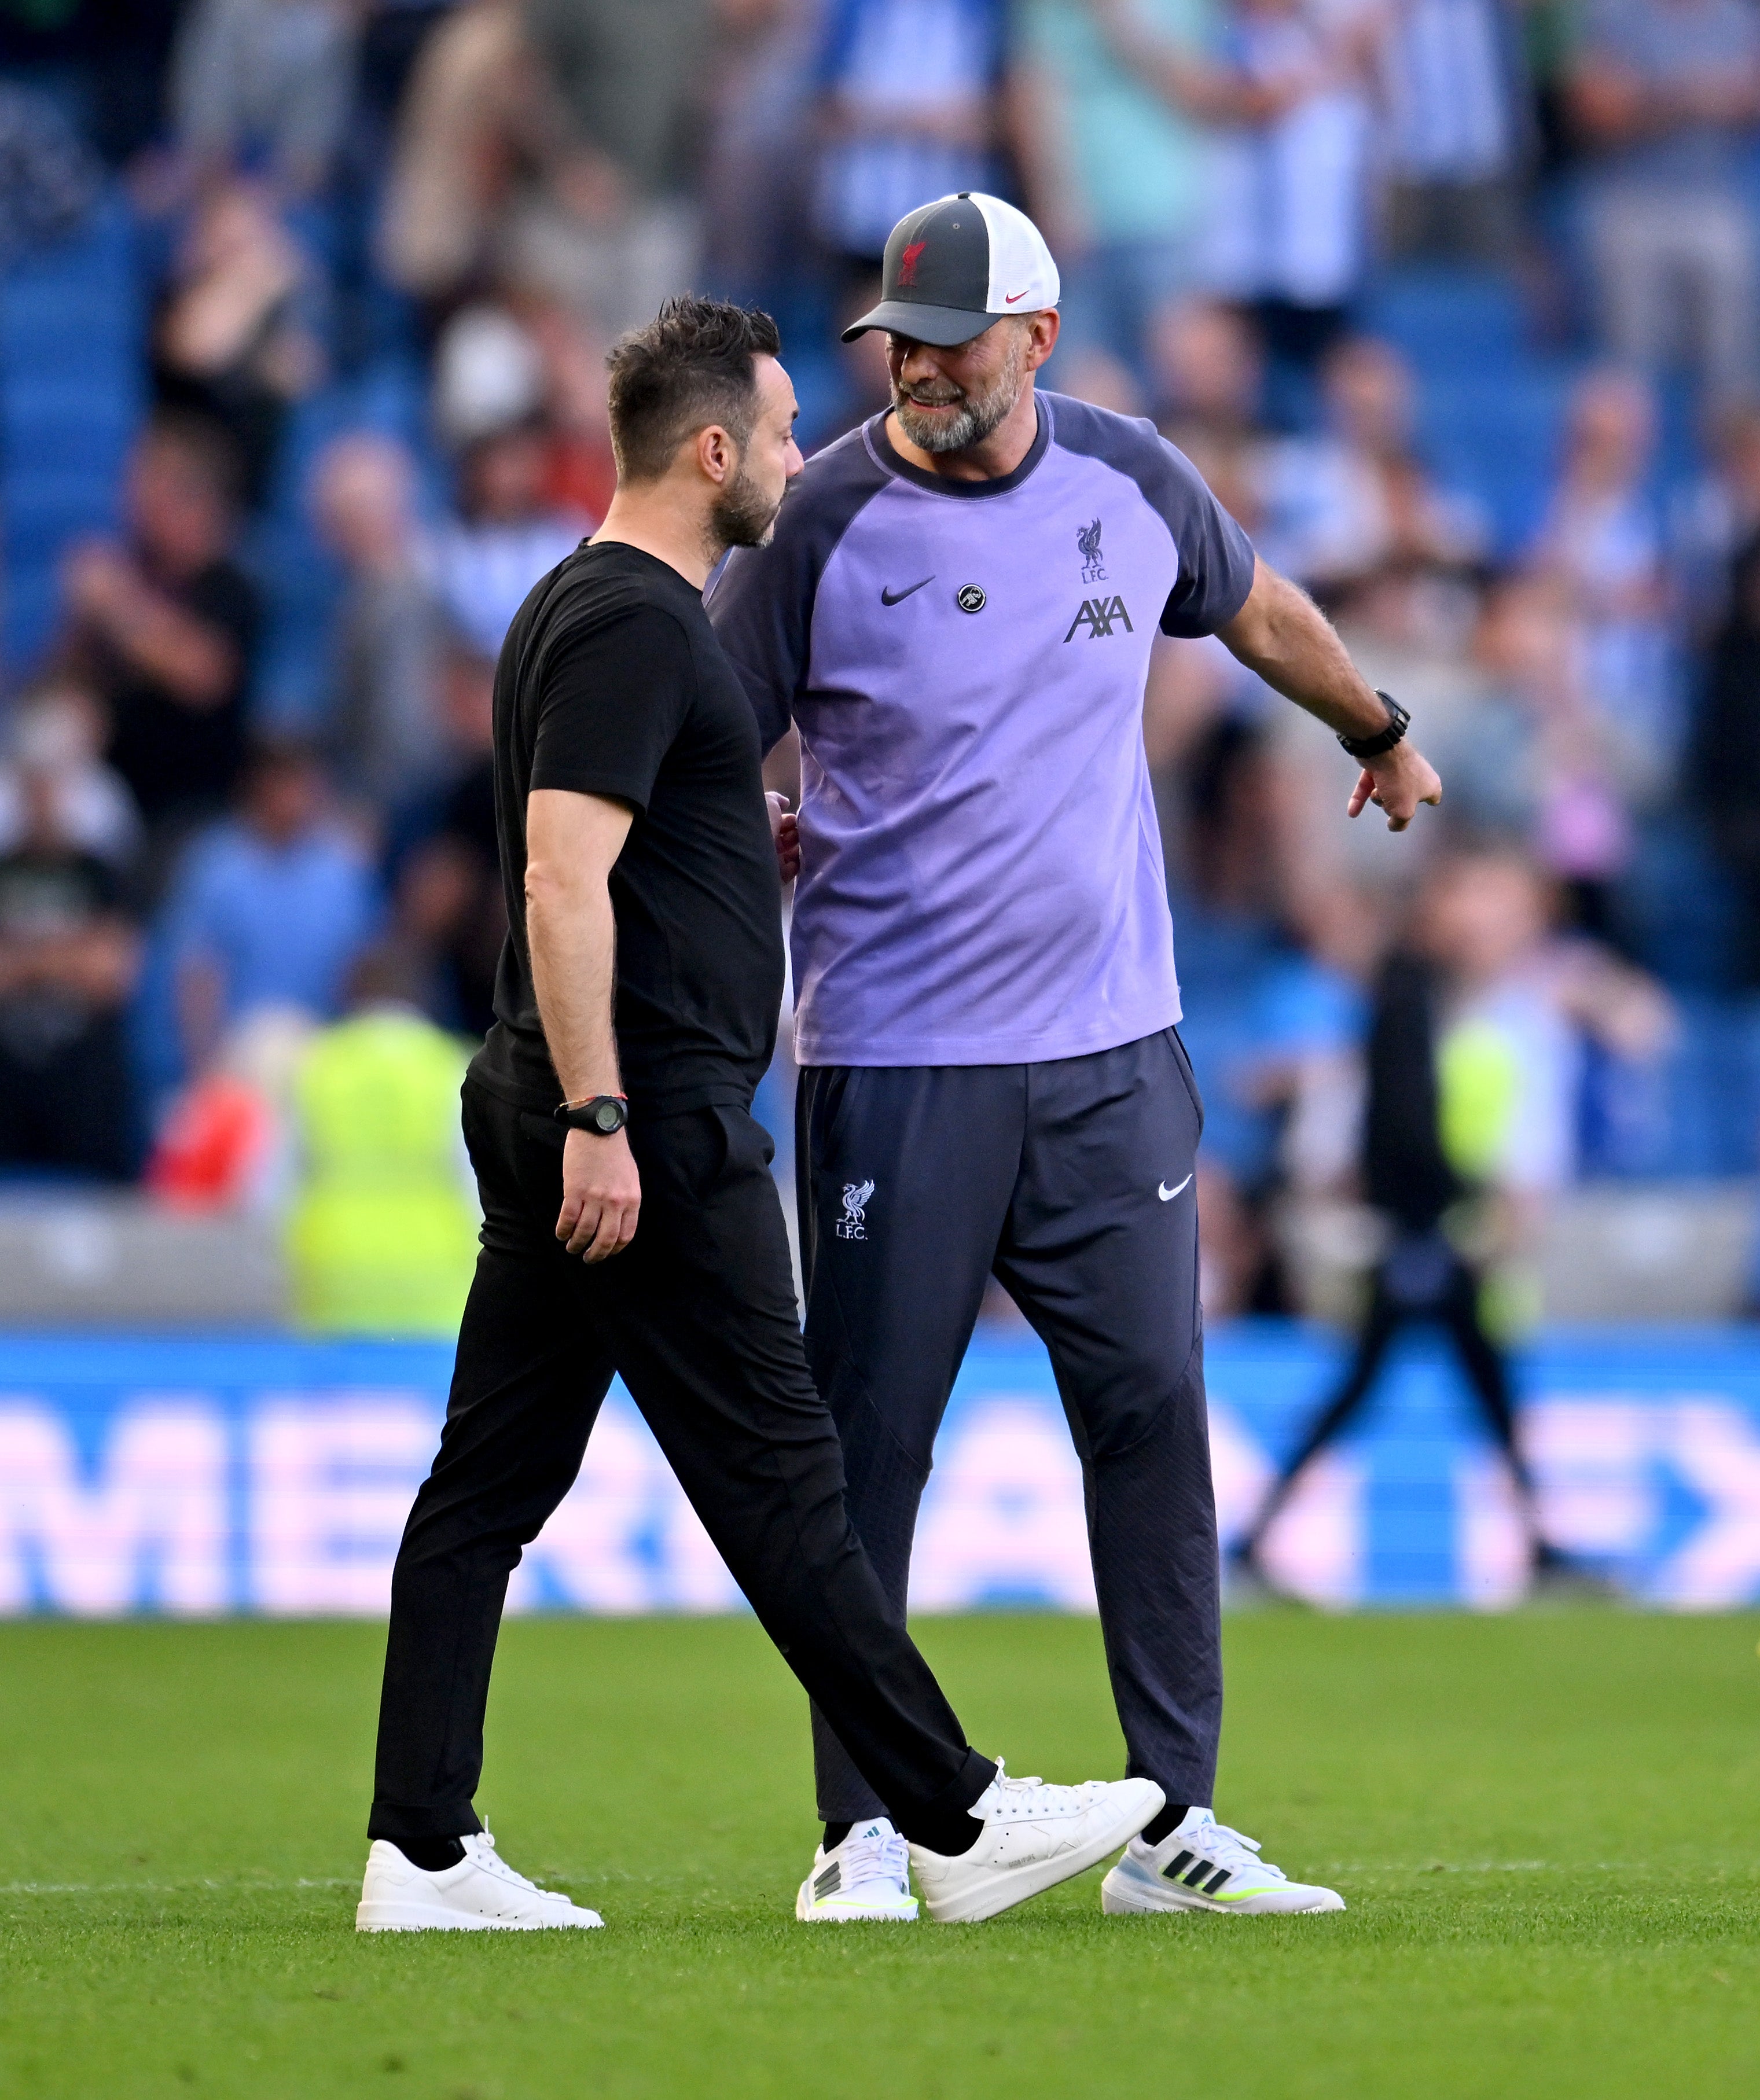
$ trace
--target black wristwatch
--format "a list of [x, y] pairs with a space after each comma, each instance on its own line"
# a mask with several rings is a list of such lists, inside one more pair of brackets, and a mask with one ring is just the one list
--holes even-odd
[[609, 1137], [626, 1127], [629, 1117], [627, 1097], [620, 1095], [598, 1095], [571, 1103], [565, 1101], [554, 1111], [554, 1118], [567, 1127]]
[[1405, 737], [1410, 721], [1409, 713], [1386, 692], [1376, 688], [1376, 696], [1384, 703], [1389, 712], [1388, 726], [1374, 736], [1354, 739], [1341, 735], [1337, 738], [1343, 748], [1355, 759], [1365, 760], [1379, 757], [1393, 749]]

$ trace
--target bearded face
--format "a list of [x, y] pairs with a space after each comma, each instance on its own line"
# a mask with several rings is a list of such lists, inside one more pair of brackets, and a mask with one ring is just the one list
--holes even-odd
[[920, 380], [893, 378], [893, 408], [906, 437], [925, 452], [940, 453], [959, 451], [984, 440], [1004, 421], [1019, 399], [1025, 380], [1029, 337], [1026, 329], [1017, 322], [994, 332], [999, 338], [997, 361], [987, 377], [961, 387], [942, 372]]
[[748, 458], [743, 455], [739, 470], [722, 489], [712, 507], [708, 525], [714, 540], [721, 549], [767, 545], [773, 534], [781, 498], [761, 488], [750, 472]]

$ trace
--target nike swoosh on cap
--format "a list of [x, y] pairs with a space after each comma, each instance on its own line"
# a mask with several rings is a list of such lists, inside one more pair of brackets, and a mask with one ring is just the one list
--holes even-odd
[[920, 590], [935, 580], [933, 574], [896, 593], [884, 586], [880, 594], [883, 604], [889, 607], [895, 605]]
[[1158, 1193], [1160, 1200], [1165, 1202], [1171, 1200], [1182, 1192], [1193, 1179], [1193, 1175], [1189, 1174], [1177, 1186], [1171, 1189], [1163, 1183], [1158, 1184]]
[[1005, 295], [1005, 304], [1011, 305], [1026, 297], [1029, 288], [1019, 293], [1010, 295]]

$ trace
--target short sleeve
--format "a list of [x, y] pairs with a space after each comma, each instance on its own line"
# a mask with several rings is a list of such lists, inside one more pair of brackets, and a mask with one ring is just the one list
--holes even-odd
[[787, 732], [794, 701], [805, 676], [817, 573], [804, 539], [792, 534], [785, 541], [779, 531], [779, 545], [734, 549], [705, 602], [721, 645], [732, 663], [757, 721], [762, 746], [767, 752]]
[[1162, 440], [1171, 470], [1162, 485], [1162, 514], [1175, 536], [1179, 571], [1160, 618], [1161, 630], [1171, 637], [1193, 638], [1212, 634], [1238, 614], [1251, 589], [1256, 567], [1255, 553], [1248, 535], [1220, 502], [1189, 461], [1173, 446]]
[[1247, 534], [1219, 502], [1192, 462], [1145, 419], [1127, 417], [1065, 396], [1050, 395], [1056, 442], [1070, 452], [1099, 460], [1135, 483], [1144, 501], [1158, 516], [1172, 539], [1178, 562], [1176, 581], [1160, 615], [1160, 629], [1170, 636], [1195, 638], [1213, 633], [1239, 612], [1252, 588], [1257, 558]]
[[811, 630], [818, 587], [827, 561], [858, 511], [887, 483], [889, 477], [867, 452], [858, 430], [816, 455], [787, 492], [768, 546], [734, 549], [706, 596], [706, 608], [718, 640], [734, 666], [758, 723], [763, 748], [768, 752], [789, 729], [795, 701], [805, 686], [811, 652]]
[[560, 641], [541, 677], [530, 787], [603, 796], [646, 812], [659, 771], [689, 712], [696, 680], [689, 640], [678, 620], [656, 606], [635, 605]]

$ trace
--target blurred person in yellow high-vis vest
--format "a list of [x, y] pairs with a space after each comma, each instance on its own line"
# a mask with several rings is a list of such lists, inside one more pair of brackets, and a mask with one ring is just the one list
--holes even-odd
[[470, 1048], [426, 1018], [409, 995], [408, 973], [394, 951], [379, 951], [362, 958], [351, 978], [352, 1012], [315, 1038], [294, 1082], [293, 1132], [298, 1161], [297, 1190], [286, 1232], [294, 1321], [306, 1330], [333, 1333], [455, 1335], [474, 1269], [479, 1217], [460, 1148], [458, 1098]]

